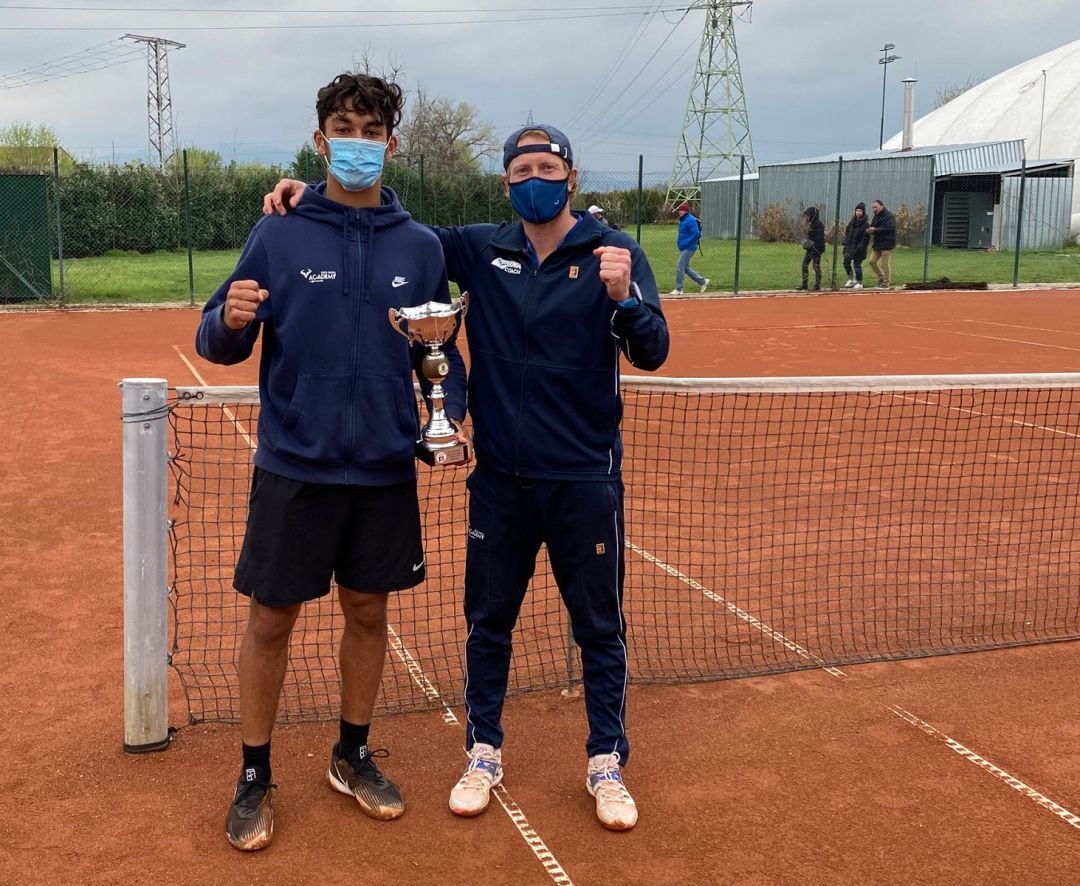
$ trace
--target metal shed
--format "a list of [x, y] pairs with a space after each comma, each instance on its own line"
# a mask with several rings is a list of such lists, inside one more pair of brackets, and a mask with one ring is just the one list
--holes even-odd
[[[1008, 248], [1015, 247], [1021, 173], [1024, 178], [1024, 210], [1021, 219], [1022, 248], [1058, 248], [1068, 241], [1074, 170], [1072, 160], [1041, 160], [1026, 166], [1022, 139], [975, 144], [922, 147], [904, 151], [868, 151], [839, 154], [760, 166], [755, 188], [744, 187], [744, 202], [754, 197], [752, 205], [743, 207], [752, 220], [769, 207], [782, 207], [795, 223], [807, 206], [816, 206], [827, 226], [838, 218], [845, 223], [858, 202], [868, 205], [876, 198], [908, 220], [907, 235], [921, 242], [929, 222], [932, 244], [971, 249]], [[733, 226], [738, 178], [702, 182], [702, 223], [705, 236], [724, 237]], [[744, 236], [757, 236], [752, 223], [744, 226]]]

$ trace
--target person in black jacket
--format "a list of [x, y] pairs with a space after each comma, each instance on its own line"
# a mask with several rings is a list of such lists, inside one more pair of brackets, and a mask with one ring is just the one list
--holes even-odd
[[[668, 355], [669, 337], [653, 273], [644, 253], [633, 238], [569, 208], [579, 177], [568, 138], [552, 125], [534, 124], [514, 132], [503, 145], [504, 187], [519, 221], [434, 229], [442, 244], [448, 277], [472, 295], [465, 324], [470, 354], [468, 406], [473, 419], [476, 467], [468, 480], [469, 504], [464, 603], [467, 628], [465, 689], [467, 769], [451, 790], [448, 806], [457, 815], [469, 817], [482, 813], [503, 776], [501, 716], [508, 683], [514, 627], [541, 549], [544, 545], [581, 653], [586, 716], [588, 720], [586, 787], [601, 825], [613, 830], [630, 830], [638, 820], [637, 806], [621, 777], [631, 749], [626, 729], [627, 645], [622, 603], [625, 565], [619, 360], [649, 372], [660, 367]], [[286, 211], [303, 187], [285, 180], [264, 200], [264, 211]]]
[[862, 289], [863, 285], [862, 262], [866, 259], [869, 240], [868, 228], [869, 222], [866, 216], [865, 204], [861, 202], [856, 205], [853, 215], [846, 228], [842, 244], [843, 248], [843, 264], [848, 277], [844, 287]]
[[814, 268], [815, 282], [812, 291], [821, 291], [821, 257], [825, 249], [825, 238], [824, 225], [820, 219], [818, 209], [812, 206], [806, 209], [804, 213], [806, 228], [806, 238], [803, 243], [804, 253], [801, 269], [802, 277], [802, 282], [799, 290], [808, 290], [809, 267], [812, 262]]
[[877, 276], [879, 289], [888, 289], [891, 283], [890, 270], [890, 256], [896, 245], [896, 223], [894, 214], [887, 209], [881, 199], [875, 199], [871, 205], [873, 212], [871, 223], [867, 230], [873, 237], [873, 246], [868, 263]]

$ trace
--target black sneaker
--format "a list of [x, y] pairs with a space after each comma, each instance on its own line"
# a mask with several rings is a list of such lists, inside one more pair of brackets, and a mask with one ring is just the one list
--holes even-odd
[[361, 746], [347, 759], [338, 755], [338, 745], [334, 745], [327, 774], [328, 782], [335, 790], [354, 797], [365, 814], [377, 820], [389, 820], [399, 818], [404, 812], [403, 799], [399, 788], [380, 771], [373, 758], [390, 756], [384, 748], [372, 752], [365, 746]]
[[239, 850], [252, 851], [263, 849], [271, 843], [273, 832], [272, 789], [277, 786], [260, 777], [257, 770], [249, 768], [243, 772], [237, 784], [226, 822], [226, 836], [230, 843]]

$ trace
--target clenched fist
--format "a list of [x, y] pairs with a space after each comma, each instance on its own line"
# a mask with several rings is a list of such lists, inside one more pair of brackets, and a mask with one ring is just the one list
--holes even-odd
[[630, 297], [631, 267], [632, 261], [630, 251], [624, 248], [609, 246], [601, 246], [592, 251], [600, 259], [599, 276], [607, 290], [608, 297], [614, 301], [622, 301]]
[[223, 321], [228, 328], [237, 331], [242, 329], [255, 319], [258, 306], [269, 297], [268, 291], [259, 287], [258, 282], [253, 280], [238, 280], [231, 284], [226, 297], [223, 316]]

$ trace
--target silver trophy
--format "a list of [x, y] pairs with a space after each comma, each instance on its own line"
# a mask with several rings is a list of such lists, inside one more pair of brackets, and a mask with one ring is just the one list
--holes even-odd
[[470, 457], [468, 445], [457, 440], [457, 430], [447, 417], [443, 405], [445, 394], [442, 385], [450, 373], [450, 364], [441, 346], [454, 335], [462, 323], [468, 309], [468, 293], [463, 291], [459, 297], [453, 298], [450, 304], [432, 301], [416, 306], [389, 310], [389, 322], [393, 328], [411, 342], [424, 347], [426, 352], [421, 365], [421, 373], [433, 385], [429, 396], [431, 403], [429, 421], [422, 430], [417, 447], [417, 456], [428, 464], [441, 466], [467, 463]]

